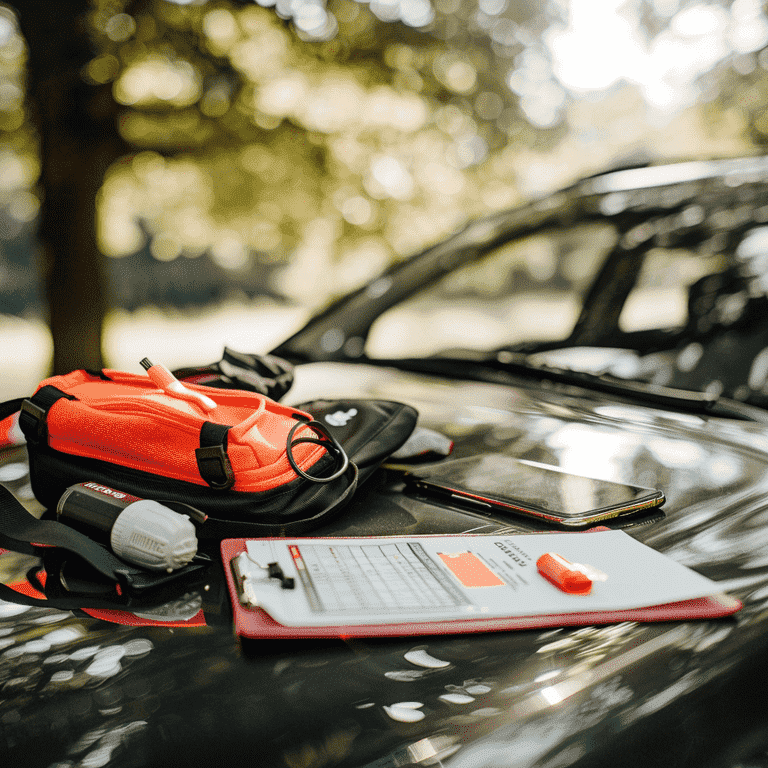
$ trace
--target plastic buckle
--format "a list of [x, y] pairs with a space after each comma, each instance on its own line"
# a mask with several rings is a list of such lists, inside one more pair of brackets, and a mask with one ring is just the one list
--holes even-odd
[[47, 425], [46, 420], [47, 414], [47, 410], [36, 404], [29, 399], [25, 399], [21, 405], [19, 419], [19, 424], [28, 442], [35, 443], [43, 443], [47, 441]]
[[218, 490], [229, 490], [235, 483], [235, 476], [225, 448], [221, 445], [200, 447], [194, 450], [200, 475], [210, 486]]

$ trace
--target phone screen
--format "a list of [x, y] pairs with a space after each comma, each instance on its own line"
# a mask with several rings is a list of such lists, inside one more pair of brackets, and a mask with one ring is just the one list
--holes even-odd
[[496, 512], [521, 514], [561, 525], [578, 527], [661, 505], [664, 501], [664, 494], [658, 490], [571, 474], [556, 467], [497, 454], [485, 454], [480, 456], [450, 460], [407, 476], [407, 483], [418, 492], [472, 508], [487, 507]]

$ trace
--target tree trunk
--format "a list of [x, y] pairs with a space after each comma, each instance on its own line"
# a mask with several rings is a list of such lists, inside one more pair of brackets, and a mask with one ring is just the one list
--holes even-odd
[[97, 369], [102, 367], [102, 328], [109, 301], [104, 261], [96, 242], [96, 198], [108, 166], [129, 150], [117, 130], [118, 107], [112, 96], [111, 85], [91, 86], [83, 80], [81, 73], [93, 55], [88, 35], [86, 14], [92, 9], [89, 0], [59, 0], [55, 3], [42, 3], [37, 0], [14, 0], [21, 30], [29, 48], [27, 92], [32, 121], [38, 132], [41, 168], [39, 185], [42, 198], [39, 221], [39, 238], [43, 256], [43, 276], [54, 350], [53, 373], [66, 373], [77, 368]]

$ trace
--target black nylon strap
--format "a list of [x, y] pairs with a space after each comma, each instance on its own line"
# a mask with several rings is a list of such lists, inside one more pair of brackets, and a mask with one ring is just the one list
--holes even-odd
[[21, 404], [19, 420], [19, 425], [27, 441], [31, 443], [42, 443], [47, 441], [47, 415], [50, 408], [59, 400], [63, 398], [71, 400], [76, 399], [73, 395], [69, 395], [57, 388], [50, 385], [42, 386], [31, 398], [24, 399]]
[[67, 393], [51, 385], [45, 385], [38, 390], [32, 397], [28, 398], [30, 401], [41, 407], [47, 412], [54, 403], [63, 398], [71, 400], [76, 400], [75, 396]]
[[231, 428], [231, 426], [214, 423], [206, 420], [201, 427], [200, 436], [200, 447], [208, 447], [221, 445], [226, 451], [228, 439], [228, 433]]
[[80, 556], [106, 577], [121, 582], [130, 581], [129, 575], [132, 569], [99, 544], [75, 530], [56, 521], [37, 519], [27, 511], [8, 489], [0, 485], [0, 546], [22, 553], [35, 554], [33, 544], [61, 547]]
[[230, 426], [218, 424], [205, 420], [200, 431], [200, 448], [196, 449], [195, 453], [198, 469], [202, 478], [212, 487], [221, 490], [226, 490], [232, 487], [236, 480], [227, 453], [228, 432], [231, 428]]
[[19, 398], [10, 400], [0, 403], [0, 421], [20, 411], [22, 404], [26, 398]]

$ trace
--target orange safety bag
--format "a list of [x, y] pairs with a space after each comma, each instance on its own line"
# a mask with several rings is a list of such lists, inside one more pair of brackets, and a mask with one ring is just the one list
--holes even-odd
[[[350, 500], [357, 487], [397, 450], [419, 456], [420, 447], [407, 449], [419, 414], [407, 404], [375, 399], [316, 400], [293, 408], [279, 403], [269, 395], [280, 398], [290, 388], [293, 373], [289, 363], [270, 356], [252, 356], [226, 350], [221, 364], [177, 370], [180, 381], [165, 368], [142, 360], [147, 376], [112, 370], [93, 372], [81, 370], [43, 380], [32, 396], [0, 403], [0, 425], [17, 424], [27, 445], [32, 491], [47, 509], [40, 518], [29, 513], [10, 490], [0, 485], [0, 548], [41, 557], [39, 570], [27, 574], [29, 589], [14, 589], [0, 582], [0, 598], [24, 605], [103, 610], [103, 618], [129, 608], [160, 606], [201, 583], [209, 591], [215, 566], [210, 554], [215, 541], [232, 537], [295, 535], [312, 530], [331, 520]], [[59, 502], [80, 482], [122, 498], [150, 499], [190, 517], [201, 546], [190, 562], [173, 570], [151, 570], [123, 559], [110, 550], [96, 517], [84, 529], [59, 515]]]
[[[91, 481], [165, 503], [191, 505], [209, 517], [198, 529], [198, 538], [221, 538], [233, 535], [280, 535], [311, 530], [339, 511], [355, 491], [359, 469], [325, 424], [314, 420], [311, 414], [279, 403], [257, 392], [197, 385], [178, 381], [166, 368], [144, 361], [148, 376], [110, 370], [93, 373], [81, 370], [43, 380], [32, 397], [6, 403], [1, 418], [20, 408], [19, 426], [27, 441], [32, 489], [39, 502], [52, 510], [65, 490], [75, 483]], [[399, 431], [395, 430], [396, 443], [403, 443], [415, 426], [415, 410], [397, 403]], [[393, 422], [391, 412], [384, 421]]]

